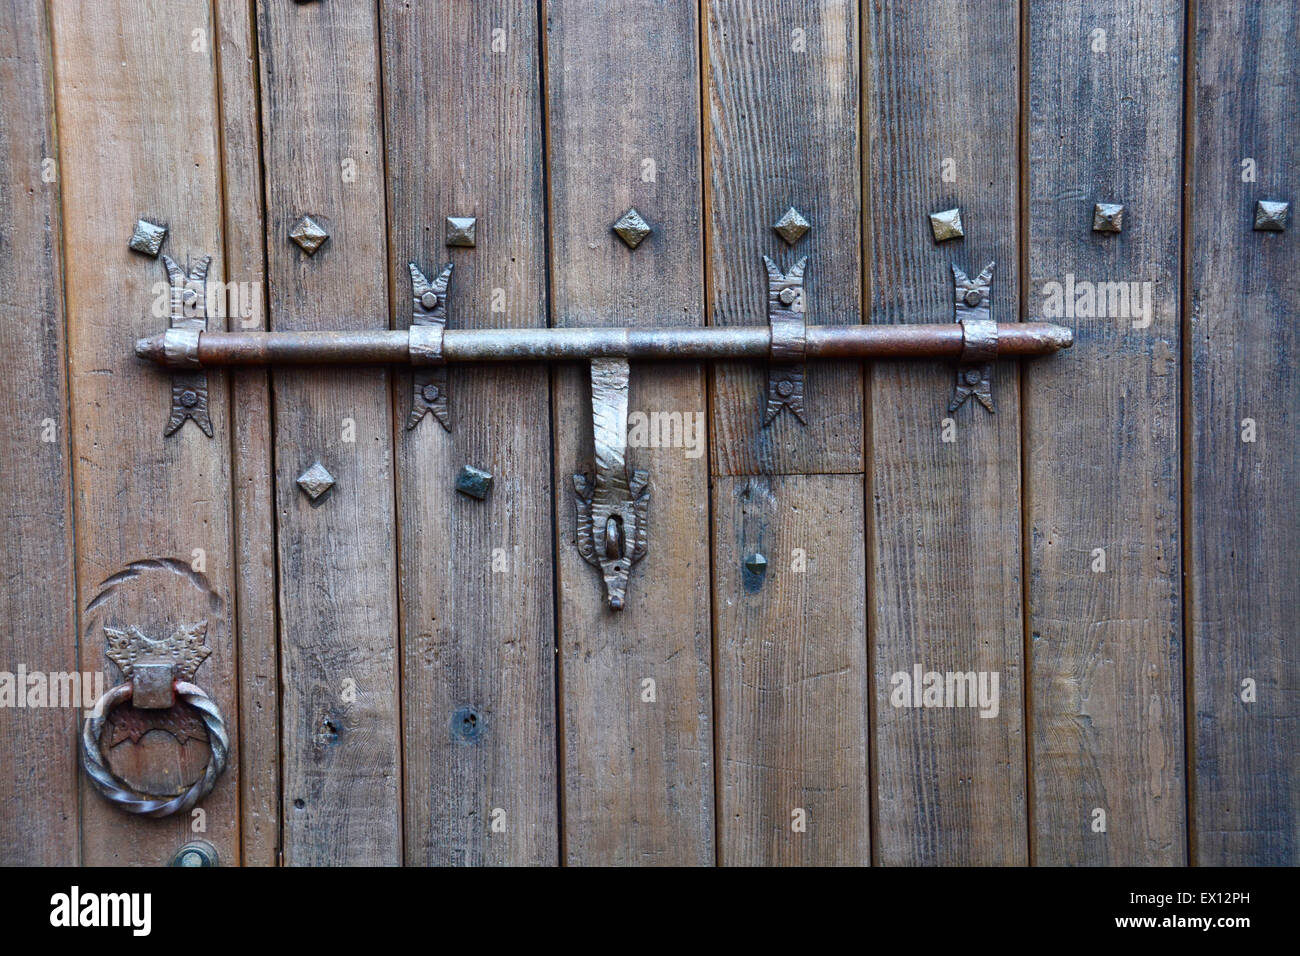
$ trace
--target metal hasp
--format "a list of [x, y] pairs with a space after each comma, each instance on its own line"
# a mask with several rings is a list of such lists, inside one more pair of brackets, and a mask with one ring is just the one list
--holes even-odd
[[648, 472], [641, 469], [629, 469], [625, 461], [628, 410], [629, 362], [624, 358], [593, 359], [590, 366], [595, 475], [577, 472], [573, 477], [576, 496], [576, 537], [578, 551], [584, 559], [600, 570], [604, 581], [607, 604], [613, 611], [624, 608], [631, 566], [645, 556], [647, 549], [647, 517], [650, 493]]
[[412, 261], [409, 265], [412, 282], [412, 323], [409, 335], [411, 360], [417, 367], [413, 375], [413, 400], [406, 428], [413, 429], [430, 411], [447, 432], [451, 430], [447, 390], [447, 370], [442, 358], [442, 344], [447, 318], [447, 301], [453, 264], [448, 262], [434, 280], [430, 281]]
[[956, 411], [972, 394], [990, 412], [994, 412], [991, 384], [993, 362], [999, 352], [999, 328], [991, 317], [991, 285], [995, 262], [990, 262], [980, 274], [972, 279], [953, 263], [955, 307], [955, 321], [961, 325], [963, 341], [953, 398], [948, 407], [949, 412]]
[[763, 256], [768, 278], [767, 312], [771, 335], [767, 402], [763, 422], [764, 427], [770, 424], [783, 409], [788, 409], [801, 424], [806, 424], [803, 401], [804, 389], [804, 366], [806, 354], [806, 331], [803, 281], [807, 257], [801, 258], [787, 274], [782, 273], [773, 260]]
[[185, 272], [171, 257], [163, 256], [163, 263], [170, 282], [169, 328], [163, 338], [163, 348], [172, 368], [191, 370], [174, 372], [172, 376], [172, 399], [170, 416], [164, 430], [164, 436], [169, 436], [178, 430], [187, 418], [193, 421], [208, 438], [214, 436], [208, 409], [208, 383], [198, 359], [198, 345], [200, 334], [207, 328], [206, 279], [211, 257], [203, 256], [191, 271]]

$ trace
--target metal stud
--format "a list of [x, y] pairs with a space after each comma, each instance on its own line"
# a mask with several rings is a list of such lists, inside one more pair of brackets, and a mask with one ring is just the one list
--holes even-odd
[[1256, 204], [1253, 229], [1257, 231], [1269, 231], [1280, 232], [1285, 230], [1289, 213], [1289, 202], [1259, 200]]
[[965, 237], [959, 207], [955, 207], [950, 209], [930, 214], [929, 218], [935, 242], [942, 242], [952, 239]]
[[1120, 233], [1122, 228], [1124, 205], [1115, 203], [1095, 203], [1094, 208], [1094, 213], [1092, 229], [1097, 232]]
[[446, 245], [450, 247], [475, 247], [476, 243], [475, 233], [477, 221], [475, 217], [446, 217]]
[[468, 465], [463, 465], [459, 473], [456, 482], [456, 491], [479, 500], [484, 500], [491, 488], [493, 480], [492, 474], [484, 470]]
[[795, 207], [791, 206], [772, 228], [788, 245], [792, 245], [808, 232], [810, 228], [810, 224], [805, 218]]
[[154, 258], [158, 256], [167, 232], [167, 226], [153, 223], [140, 218], [136, 223], [133, 234], [128, 244], [131, 249]]
[[335, 479], [318, 460], [298, 477], [297, 483], [313, 502], [317, 500], [335, 484]]
[[652, 231], [649, 225], [635, 208], [631, 208], [615, 222], [612, 228], [620, 237], [630, 249], [636, 249], [639, 245]]
[[176, 851], [168, 865], [172, 867], [219, 867], [219, 860], [217, 851], [211, 844], [204, 841], [195, 841], [184, 845]]
[[290, 233], [290, 237], [308, 256], [312, 256], [329, 237], [328, 232], [318, 223], [309, 216], [303, 216], [293, 228]]

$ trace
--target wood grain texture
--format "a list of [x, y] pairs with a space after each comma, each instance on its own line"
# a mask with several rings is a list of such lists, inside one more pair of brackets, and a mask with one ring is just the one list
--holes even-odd
[[[235, 522], [236, 586], [240, 688], [239, 751], [241, 764], [242, 862], [247, 865], [275, 866], [279, 861], [280, 827], [279, 663], [275, 612], [275, 540], [267, 531], [274, 528], [272, 419], [269, 374], [265, 369], [241, 369], [230, 372], [232, 403], [232, 464]], [[245, 0], [216, 0], [221, 106], [221, 137], [227, 273], [230, 286], [226, 299], [230, 328], [265, 330], [265, 237], [256, 46], [251, 4]]]
[[[27, 697], [28, 687], [17, 685], [17, 669], [45, 674], [78, 672], [66, 352], [66, 320], [63, 305], [59, 191], [55, 135], [49, 24], [45, 5], [34, 0], [11, 0], [0, 5], [0, 176], [0, 344], [7, 365], [0, 381], [0, 422], [4, 422], [4, 477], [0, 481], [0, 540], [6, 542], [8, 566], [0, 592], [0, 618], [8, 625], [5, 659], [0, 664], [16, 696]], [[17, 699], [7, 703], [0, 724], [0, 806], [0, 865], [69, 865], [79, 861], [78, 769], [70, 747], [78, 735], [80, 699], [69, 706], [17, 709]]]
[[[231, 728], [238, 726], [237, 673], [233, 633], [234, 594], [228, 396], [224, 374], [209, 372], [209, 406], [215, 437], [210, 439], [191, 423], [165, 439], [170, 393], [169, 376], [136, 361], [133, 340], [166, 327], [166, 282], [162, 264], [126, 247], [138, 217], [170, 225], [163, 251], [182, 264], [213, 254], [209, 282], [222, 280], [221, 198], [213, 27], [208, 3], [122, 0], [92, 6], [62, 2], [51, 5], [63, 202], [74, 465], [81, 670], [115, 672], [104, 658], [104, 626], [136, 625], [153, 638], [165, 637], [180, 623], [206, 620], [210, 654], [195, 681], [213, 696]], [[107, 803], [88, 783], [82, 785], [84, 864], [121, 864], [162, 865], [193, 835], [212, 842], [223, 861], [240, 858], [238, 751], [198, 813], [155, 820], [131, 817]], [[137, 743], [121, 742], [108, 754], [111, 765], [137, 784], [176, 793], [203, 764], [204, 742], [181, 743], [157, 729]], [[210, 319], [209, 328], [223, 328], [221, 319]]]
[[[398, 625], [394, 512], [392, 402], [388, 369], [275, 370], [274, 374], [276, 504], [278, 512], [280, 647], [282, 675], [283, 847], [285, 864], [398, 864], [402, 861]], [[376, 10], [364, 5], [267, 3], [258, 5], [267, 207], [267, 260], [271, 327], [285, 330], [385, 328], [389, 312]], [[336, 478], [335, 486], [314, 504], [296, 485], [296, 478], [318, 459]], [[311, 258], [288, 239], [302, 215], [311, 215], [331, 236]]]
[[[867, 753], [869, 683], [867, 666], [863, 491], [861, 475], [717, 478], [714, 491], [715, 543], [714, 568], [720, 830], [720, 862], [725, 865], [866, 865], [870, 863], [869, 779]], [[760, 581], [742, 567], [747, 557], [757, 552], [768, 558], [767, 570]]]
[[[1064, 323], [1075, 330], [1075, 346], [1066, 354], [1025, 365], [1025, 464], [1030, 571], [1028, 589], [1032, 684], [1033, 843], [1036, 863], [1048, 865], [1176, 865], [1186, 860], [1181, 649], [1179, 406], [1179, 265], [1183, 4], [1174, 0], [1137, 0], [1106, 10], [1082, 0], [1051, 0], [1029, 10], [1029, 317]], [[1123, 231], [1118, 234], [1092, 232], [1093, 204], [1124, 203]], [[1094, 830], [1095, 810], [1105, 811], [1105, 832]]]
[[[1192, 859], [1202, 866], [1300, 864], [1300, 660], [1297, 656], [1300, 610], [1295, 583], [1300, 576], [1300, 522], [1294, 492], [1300, 480], [1296, 357], [1300, 352], [1300, 282], [1297, 278], [1300, 196], [1295, 173], [1300, 137], [1294, 114], [1300, 94], [1300, 10], [1285, 0], [1245, 5], [1199, 3], [1195, 23], [1195, 90], [1190, 187], [1189, 305], [1186, 315], [1192, 412], [1185, 424], [1189, 477], [1189, 645], [1194, 713]], [[1283, 233], [1253, 232], [1254, 205], [1260, 199], [1290, 202], [1289, 228]], [[1242, 181], [1246, 159], [1254, 160], [1255, 182]], [[1242, 699], [1249, 679], [1255, 686], [1253, 703]], [[1250, 419], [1255, 441], [1243, 441]]]
[[[430, 414], [414, 430], [405, 430], [411, 399], [410, 374], [399, 374], [395, 408], [403, 610], [406, 859], [409, 864], [555, 864], [558, 859], [558, 830], [549, 375], [545, 366], [452, 369], [449, 376], [450, 434]], [[451, 328], [529, 327], [546, 325], [542, 117], [537, 6], [525, 1], [415, 6], [394, 0], [381, 8], [390, 220], [390, 269], [396, 326], [411, 324], [409, 261], [433, 276], [447, 260], [453, 262], [448, 321]], [[487, 469], [495, 478], [488, 499], [479, 502], [455, 491], [457, 474], [464, 463]], [[476, 216], [476, 247], [449, 249], [444, 245], [446, 216]], [[493, 30], [505, 30], [505, 51], [493, 52]]]
[[[995, 416], [970, 400], [954, 414], [946, 412], [955, 381], [952, 364], [920, 362], [874, 365], [869, 391], [870, 603], [875, 701], [877, 860], [887, 864], [1019, 864], [1027, 856], [1023, 718], [1019, 404], [1015, 364], [1000, 362], [994, 371]], [[1014, 322], [1018, 304], [1017, 221], [1017, 120], [1019, 7], [1009, 0], [974, 7], [945, 0], [890, 2], [871, 3], [863, 57], [869, 90], [867, 111], [871, 316], [878, 323], [951, 321], [953, 314], [952, 262], [972, 276], [994, 259], [993, 319]], [[919, 666], [926, 672], [998, 672], [1000, 695], [997, 717], [981, 718], [973, 708], [908, 708], [891, 706], [892, 676]], [[960, 206], [966, 238], [935, 245], [927, 214]], [[943, 419], [953, 419], [956, 441], [943, 442]], [[955, 180], [944, 181], [945, 159], [951, 159]]]
[[[762, 257], [768, 254], [786, 271], [803, 256], [809, 257], [804, 288], [808, 324], [859, 324], [862, 292], [857, 4], [839, 0], [765, 2], [716, 0], [708, 3], [709, 241], [710, 325], [767, 326], [767, 277]], [[785, 411], [763, 428], [768, 372], [762, 363], [718, 363], [713, 366], [712, 449], [715, 475], [862, 471], [862, 364], [817, 362], [808, 366], [805, 377], [806, 426]], [[789, 247], [772, 227], [792, 205], [812, 224], [807, 234]]]
[[[633, 568], [625, 609], [614, 613], [605, 604], [600, 575], [576, 552], [573, 473], [585, 467], [593, 452], [588, 368], [557, 369], [554, 388], [556, 525], [561, 680], [564, 856], [569, 863], [704, 864], [714, 863], [707, 465], [704, 428], [705, 392], [702, 368], [686, 363], [631, 370], [630, 414], [677, 413], [698, 426], [699, 444], [628, 448], [629, 464], [650, 471], [649, 554]], [[693, 5], [639, 1], [620, 4], [617, 11], [589, 0], [547, 5], [551, 268], [554, 325], [703, 325], [698, 18]], [[654, 230], [635, 251], [628, 249], [610, 227], [630, 206], [638, 209]], [[655, 702], [645, 701], [646, 680], [654, 680]], [[645, 181], [646, 158], [654, 161], [654, 181]]]

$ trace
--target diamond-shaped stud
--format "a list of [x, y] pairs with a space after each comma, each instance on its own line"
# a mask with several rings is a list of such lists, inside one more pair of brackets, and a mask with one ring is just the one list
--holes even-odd
[[962, 238], [964, 234], [959, 207], [929, 214], [929, 218], [935, 242], [942, 242], [956, 238]]
[[167, 232], [167, 226], [153, 223], [143, 219], [138, 219], [129, 243], [131, 249], [154, 258], [158, 256]]
[[1289, 213], [1289, 202], [1259, 200], [1256, 204], [1253, 228], [1258, 231], [1273, 231], [1280, 232], [1285, 229]]
[[468, 465], [463, 465], [458, 475], [456, 485], [457, 491], [479, 500], [484, 500], [492, 486], [493, 476], [487, 471]]
[[318, 460], [298, 477], [297, 483], [313, 502], [318, 499], [335, 484], [335, 479]]
[[1124, 205], [1116, 203], [1095, 203], [1092, 230], [1098, 232], [1120, 233], [1122, 228]]
[[293, 228], [290, 233], [290, 238], [309, 256], [313, 255], [329, 237], [328, 232], [309, 216], [303, 216]]
[[636, 249], [639, 245], [651, 232], [651, 228], [635, 208], [631, 208], [613, 225], [613, 229], [630, 249]]
[[446, 245], [450, 247], [474, 247], [476, 243], [475, 237], [476, 217], [446, 217]]
[[774, 224], [773, 228], [777, 233], [788, 245], [792, 245], [808, 232], [810, 224], [795, 207], [791, 206], [778, 221]]

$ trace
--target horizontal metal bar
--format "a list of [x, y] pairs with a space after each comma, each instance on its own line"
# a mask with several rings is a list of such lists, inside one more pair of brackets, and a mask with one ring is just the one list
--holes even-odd
[[[447, 329], [443, 334], [442, 355], [444, 363], [480, 363], [534, 361], [574, 361], [605, 357], [622, 357], [639, 360], [768, 359], [771, 346], [770, 327], [630, 328]], [[200, 367], [350, 364], [407, 364], [412, 360], [408, 330], [367, 331], [235, 332], [204, 331], [198, 336], [197, 359]], [[810, 359], [854, 359], [960, 357], [963, 346], [962, 324], [951, 323], [806, 327], [806, 357]], [[1073, 344], [1070, 329], [1044, 322], [998, 324], [997, 349], [999, 356], [1045, 355]], [[137, 341], [136, 355], [166, 367], [175, 367], [175, 350], [167, 350], [165, 334]]]

